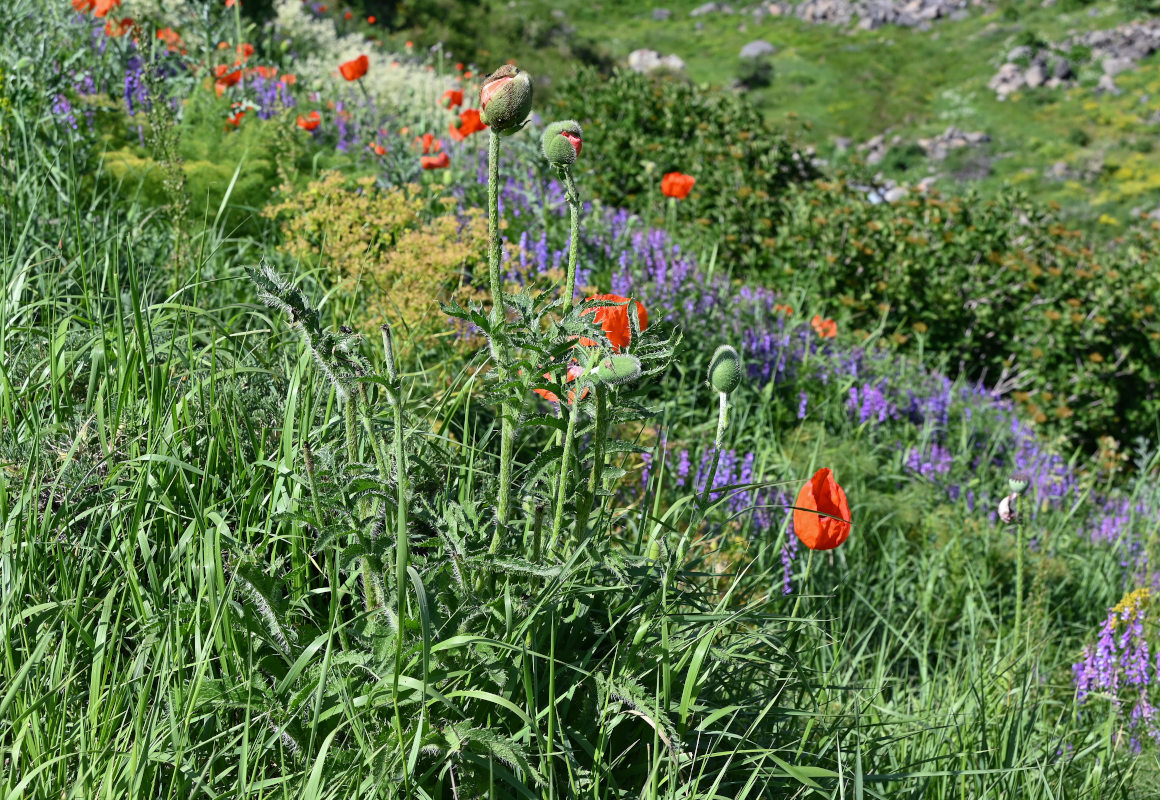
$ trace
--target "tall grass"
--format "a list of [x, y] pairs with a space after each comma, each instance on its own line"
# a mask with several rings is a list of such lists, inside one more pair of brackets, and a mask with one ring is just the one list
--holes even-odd
[[[602, 336], [587, 317], [532, 287], [510, 294], [511, 319], [497, 327], [482, 309], [453, 310], [519, 352], [505, 384], [478, 370], [490, 357], [460, 341], [388, 349], [339, 329], [357, 297], [336, 298], [325, 270], [243, 271], [278, 244], [261, 226], [237, 235], [212, 213], [190, 230], [187, 259], [176, 258], [174, 225], [131, 186], [92, 178], [100, 159], [50, 144], [47, 106], [18, 98], [7, 116], [0, 217], [0, 623], [0, 798], [699, 797], [1144, 797], [1155, 772], [1154, 750], [1132, 754], [1114, 706], [1076, 703], [1070, 668], [1153, 544], [1155, 520], [1135, 519], [1113, 543], [1087, 535], [1094, 504], [1078, 491], [1028, 514], [1026, 625], [1014, 629], [1015, 537], [990, 517], [1015, 458], [1001, 406], [957, 383], [947, 417], [861, 421], [848, 392], [878, 379], [893, 402], [937, 373], [915, 362], [854, 362], [845, 341], [819, 347], [809, 326], [771, 320], [701, 268], [665, 295], [642, 263], [617, 279], [620, 251], [595, 246], [606, 239], [632, 250], [634, 229], [595, 212], [586, 217], [581, 253], [596, 281], [633, 280], [653, 319], [628, 350], [643, 373], [627, 384], [563, 383], [572, 335]], [[833, 465], [852, 502], [853, 536], [831, 554], [791, 555], [787, 503], [806, 475]], [[696, 468], [716, 430], [716, 397], [704, 383], [708, 352], [729, 338], [754, 369], [733, 397], [717, 481]], [[520, 406], [512, 515], [503, 528], [495, 520], [500, 396]], [[523, 227], [565, 243], [563, 217], [548, 212], [509, 218], [509, 240]], [[756, 320], [809, 346], [765, 351], [745, 337]], [[913, 470], [907, 447], [947, 446], [950, 472]], [[1154, 510], [1153, 463], [1125, 490]], [[815, 299], [803, 285], [787, 300], [800, 320]], [[772, 380], [758, 368], [786, 355], [793, 372]], [[607, 447], [597, 449], [599, 402], [607, 403]], [[467, 197], [482, 195], [473, 169], [457, 176]], [[532, 386], [553, 390], [560, 409], [534, 398]], [[976, 507], [950, 492], [951, 483], [980, 497]], [[511, 147], [513, 163], [530, 170], [527, 151]], [[549, 535], [558, 506], [562, 535]], [[561, 446], [571, 424], [575, 449]], [[695, 465], [681, 475], [684, 449]]]

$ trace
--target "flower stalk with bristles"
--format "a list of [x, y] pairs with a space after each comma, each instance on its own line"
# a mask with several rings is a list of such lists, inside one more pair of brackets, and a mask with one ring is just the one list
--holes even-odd
[[[496, 359], [501, 379], [507, 379], [508, 353], [502, 330], [505, 320], [505, 309], [500, 269], [502, 244], [498, 212], [500, 137], [511, 135], [522, 129], [532, 106], [532, 86], [528, 74], [507, 63], [484, 79], [480, 95], [480, 119], [490, 127], [488, 184], [489, 280], [492, 299], [491, 323], [493, 327], [493, 355]], [[514, 410], [507, 401], [500, 404], [501, 430], [499, 482], [497, 504], [497, 527], [491, 546], [491, 553], [498, 552], [502, 531], [508, 520], [511, 501], [511, 470], [514, 447]]]
[[708, 382], [711, 388], [718, 393], [719, 406], [718, 421], [714, 443], [714, 452], [709, 473], [702, 495], [701, 504], [703, 509], [707, 506], [724, 442], [724, 434], [727, 427], [728, 397], [739, 386], [741, 379], [741, 362], [737, 352], [731, 345], [721, 345], [715, 352], [710, 362], [708, 373]]
[[576, 187], [572, 168], [579, 156], [582, 148], [582, 130], [579, 124], [573, 120], [552, 123], [546, 127], [542, 139], [543, 154], [565, 183], [566, 197], [570, 212], [570, 235], [567, 270], [564, 288], [563, 311], [565, 315], [572, 309], [575, 292], [575, 283], [578, 263], [580, 204], [579, 194]]

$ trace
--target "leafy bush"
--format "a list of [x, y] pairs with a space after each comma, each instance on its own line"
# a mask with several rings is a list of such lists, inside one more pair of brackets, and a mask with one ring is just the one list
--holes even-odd
[[771, 264], [766, 245], [780, 222], [779, 196], [790, 186], [816, 176], [814, 167], [765, 122], [760, 111], [741, 97], [724, 94], [711, 94], [681, 82], [657, 80], [622, 70], [605, 79], [593, 70], [581, 70], [561, 83], [555, 103], [557, 115], [576, 117], [584, 127], [593, 169], [584, 175], [585, 186], [609, 206], [629, 208], [651, 218], [659, 207], [661, 175], [674, 170], [693, 175], [698, 182], [687, 198], [679, 203], [679, 219], [684, 226], [696, 222], [698, 238], [719, 243], [721, 258], [739, 267], [766, 268]]
[[1098, 252], [1086, 243], [1083, 235], [1056, 222], [1048, 212], [1014, 191], [989, 201], [972, 195], [957, 199], [918, 195], [897, 204], [872, 204], [847, 181], [821, 182], [792, 189], [785, 198], [786, 214], [769, 252], [779, 265], [765, 274], [768, 281], [798, 280], [848, 309], [851, 323], [868, 331], [883, 325], [900, 348], [943, 354], [964, 374], [1014, 392], [1034, 420], [1077, 437], [1092, 450], [1099, 435], [1127, 430], [1153, 437], [1160, 404], [1160, 327], [1156, 315], [1160, 280], [1153, 266], [1160, 251], [1160, 241], [1152, 230], [1141, 230]]

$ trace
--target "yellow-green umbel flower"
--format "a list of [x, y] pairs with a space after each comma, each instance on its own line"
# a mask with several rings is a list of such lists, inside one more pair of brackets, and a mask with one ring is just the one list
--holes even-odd
[[528, 73], [511, 64], [505, 64], [483, 80], [480, 96], [480, 116], [482, 121], [498, 134], [506, 136], [518, 132], [523, 126], [532, 109], [532, 83]]
[[555, 167], [569, 166], [575, 163], [581, 151], [582, 143], [582, 131], [580, 125], [574, 120], [552, 122], [548, 125], [544, 132], [542, 140], [542, 148], [545, 158]]

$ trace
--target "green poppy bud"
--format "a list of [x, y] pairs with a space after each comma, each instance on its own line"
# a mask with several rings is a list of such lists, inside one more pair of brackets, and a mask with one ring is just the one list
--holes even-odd
[[547, 126], [544, 132], [542, 140], [542, 147], [545, 158], [554, 166], [559, 167], [568, 166], [575, 163], [580, 153], [582, 145], [582, 131], [578, 123], [572, 120], [554, 122]]
[[606, 356], [591, 372], [591, 377], [596, 381], [609, 385], [617, 385], [626, 383], [639, 377], [641, 370], [641, 362], [634, 356], [626, 354]]
[[709, 382], [714, 390], [727, 395], [733, 392], [739, 385], [742, 377], [740, 357], [735, 349], [728, 345], [721, 345], [715, 352], [711, 360], [709, 368]]
[[1009, 491], [1015, 495], [1022, 495], [1028, 489], [1030, 482], [1029, 476], [1024, 473], [1015, 473], [1009, 478], [1008, 485]]
[[484, 79], [480, 95], [480, 119], [499, 135], [511, 135], [521, 130], [532, 108], [532, 84], [529, 74], [510, 64], [505, 64]]

